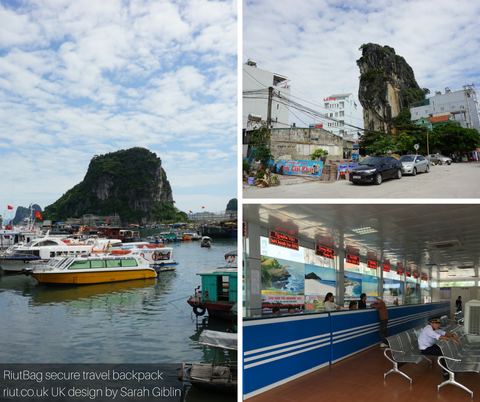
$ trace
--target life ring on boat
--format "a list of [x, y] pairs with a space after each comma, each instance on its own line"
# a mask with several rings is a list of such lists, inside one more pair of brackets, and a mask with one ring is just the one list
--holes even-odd
[[229, 263], [233, 263], [235, 260], [235, 256], [230, 256], [228, 260], [226, 261]]
[[156, 261], [159, 259], [159, 256], [155, 251], [152, 256], [153, 260]]
[[146, 258], [144, 253], [141, 253], [140, 256], [145, 259]]
[[193, 312], [198, 316], [203, 316], [205, 314], [206, 310], [207, 309], [203, 306], [194, 306], [193, 308]]

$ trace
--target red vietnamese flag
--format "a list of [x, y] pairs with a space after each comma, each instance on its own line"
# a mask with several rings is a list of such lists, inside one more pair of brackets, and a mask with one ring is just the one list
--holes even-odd
[[43, 219], [40, 213], [41, 212], [35, 211], [35, 214], [36, 218], [41, 219]]
[[192, 213], [194, 213], [190, 210], [189, 212]]
[[205, 209], [204, 205], [203, 207], [202, 205], [202, 209]]
[[11, 207], [13, 206], [7, 205], [7, 209], [9, 210], [13, 210], [15, 208]]

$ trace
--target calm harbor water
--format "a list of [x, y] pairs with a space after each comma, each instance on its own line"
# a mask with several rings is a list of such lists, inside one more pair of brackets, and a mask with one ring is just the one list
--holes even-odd
[[[214, 240], [210, 249], [200, 247], [200, 241], [172, 243], [174, 259], [179, 263], [175, 272], [164, 272], [156, 279], [132, 281], [96, 285], [52, 287], [40, 284], [34, 278], [21, 275], [6, 275], [2, 272], [0, 279], [0, 343], [2, 347], [0, 363], [152, 363], [165, 364], [187, 362], [210, 362], [213, 356], [211, 348], [198, 345], [197, 340], [203, 329], [226, 331], [232, 323], [225, 321], [209, 319], [207, 315], [197, 318], [186, 301], [200, 283], [199, 270], [224, 265], [224, 253], [237, 248], [236, 240], [220, 240]], [[185, 401], [220, 401], [231, 400], [225, 397], [199, 391], [185, 384]], [[230, 352], [229, 357], [237, 362], [237, 356]]]

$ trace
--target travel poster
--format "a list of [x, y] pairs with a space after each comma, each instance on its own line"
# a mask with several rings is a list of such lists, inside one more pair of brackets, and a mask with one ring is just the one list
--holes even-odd
[[303, 262], [299, 262], [261, 255], [261, 273], [262, 295], [304, 295], [305, 283], [304, 277], [305, 265]]
[[407, 277], [406, 288], [406, 304], [417, 304], [419, 303], [420, 293], [420, 285], [413, 280], [411, 282]]
[[335, 276], [336, 272], [335, 269], [312, 265], [310, 264], [305, 264], [305, 295], [321, 296], [324, 298], [326, 294], [330, 292], [335, 295], [336, 291], [336, 281]]

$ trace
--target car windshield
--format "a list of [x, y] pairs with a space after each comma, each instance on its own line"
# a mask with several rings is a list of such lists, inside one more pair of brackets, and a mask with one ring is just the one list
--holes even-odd
[[399, 160], [401, 162], [413, 162], [415, 160], [415, 156], [413, 155], [404, 155], [406, 156], [402, 156]]
[[358, 164], [361, 165], [367, 165], [371, 166], [380, 164], [381, 160], [382, 162], [382, 157], [368, 157], [363, 161]]

